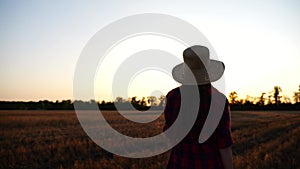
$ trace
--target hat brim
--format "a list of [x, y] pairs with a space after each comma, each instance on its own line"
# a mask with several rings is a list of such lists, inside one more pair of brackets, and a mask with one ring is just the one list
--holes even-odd
[[[182, 63], [175, 66], [172, 71], [172, 75], [174, 79], [175, 80], [180, 83], [185, 84], [196, 84], [200, 85], [202, 84], [206, 84], [219, 80], [222, 76], [224, 72], [225, 68], [225, 66], [223, 62], [218, 61], [214, 60], [210, 60], [210, 64], [207, 66], [206, 70], [204, 69], [194, 69], [189, 71], [192, 71], [193, 75], [190, 74], [192, 73], [187, 73], [185, 69], [188, 67], [185, 63]], [[193, 76], [195, 77], [190, 77]]]

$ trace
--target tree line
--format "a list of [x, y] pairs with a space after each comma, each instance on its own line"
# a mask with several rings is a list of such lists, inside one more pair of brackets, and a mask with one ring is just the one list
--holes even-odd
[[279, 86], [274, 86], [273, 90], [270, 92], [262, 92], [260, 96], [259, 97], [255, 97], [247, 95], [245, 99], [240, 99], [236, 91], [232, 91], [229, 95], [229, 101], [232, 110], [300, 110], [300, 86], [299, 84], [298, 91], [295, 91], [292, 99], [283, 94], [282, 88]]
[[47, 100], [41, 100], [36, 102], [32, 101], [27, 102], [21, 101], [0, 101], [0, 110], [74, 110], [74, 104], [77, 103], [81, 105], [85, 109], [92, 109], [92, 105], [98, 105], [99, 109], [104, 110], [117, 110], [118, 107], [124, 110], [135, 110], [133, 109], [142, 110], [147, 110], [151, 107], [156, 110], [164, 108], [165, 100], [165, 96], [161, 95], [160, 97], [152, 96], [144, 97], [138, 101], [137, 96], [136, 96], [125, 99], [121, 97], [116, 97], [115, 101], [104, 101], [99, 102], [95, 100], [86, 101], [78, 100], [73, 101], [69, 100], [55, 101], [55, 102]]
[[[133, 110], [135, 109], [140, 110], [148, 110], [151, 106], [151, 109], [162, 110], [165, 104], [165, 96], [161, 95], [160, 97], [153, 96], [143, 97], [139, 100], [136, 96], [127, 98], [118, 97], [113, 101], [98, 101], [94, 100], [86, 101], [77, 100], [73, 101], [69, 100], [55, 101], [43, 100], [35, 102], [31, 101], [27, 102], [21, 101], [0, 101], [0, 110], [74, 110], [74, 103], [78, 103], [82, 105], [87, 109], [89, 109], [90, 105], [94, 104], [98, 105], [99, 109], [104, 110], [118, 110], [116, 109]], [[246, 98], [242, 99], [238, 97], [238, 93], [235, 91], [230, 92], [229, 97], [229, 101], [231, 110], [300, 110], [300, 84], [298, 90], [299, 91], [294, 92], [293, 99], [291, 99], [284, 95], [282, 90], [280, 86], [274, 86], [273, 90], [269, 93], [264, 92], [258, 97], [246, 96]]]

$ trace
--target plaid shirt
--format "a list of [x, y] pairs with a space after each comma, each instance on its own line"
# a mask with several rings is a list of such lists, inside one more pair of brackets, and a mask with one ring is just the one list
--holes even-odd
[[[212, 135], [207, 141], [201, 144], [197, 142], [202, 128], [204, 124], [210, 107], [211, 101], [211, 96], [215, 94], [220, 94], [220, 92], [209, 84], [210, 85], [204, 85], [198, 86], [201, 99], [200, 107], [197, 118], [194, 125], [190, 131], [184, 139], [174, 147], [172, 148], [168, 164], [166, 169], [222, 169], [223, 167], [220, 154], [219, 149], [225, 148], [230, 146], [234, 143], [231, 135], [230, 118], [230, 111], [228, 101], [227, 99], [222, 117], [216, 129]], [[176, 88], [167, 93], [167, 103], [164, 112], [165, 118], [165, 122], [164, 131], [169, 128], [176, 119], [180, 109], [181, 100], [180, 93], [180, 88]]]

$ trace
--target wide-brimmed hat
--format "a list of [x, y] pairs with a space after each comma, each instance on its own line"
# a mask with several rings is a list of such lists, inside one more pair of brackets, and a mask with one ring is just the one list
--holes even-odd
[[172, 75], [174, 79], [180, 83], [185, 84], [195, 84], [199, 85], [204, 84], [208, 84], [212, 82], [216, 81], [221, 78], [224, 72], [225, 68], [225, 66], [223, 62], [215, 60], [210, 59], [209, 49], [207, 47], [203, 46], [196, 45], [188, 48], [184, 50], [183, 55], [184, 63], [175, 66], [172, 71]]

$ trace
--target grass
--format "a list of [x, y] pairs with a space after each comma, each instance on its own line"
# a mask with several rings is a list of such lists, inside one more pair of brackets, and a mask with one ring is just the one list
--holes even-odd
[[[169, 152], [149, 158], [137, 159], [132, 159], [116, 156], [102, 149], [93, 142], [84, 132], [79, 124], [78, 120], [74, 111], [0, 111], [0, 168], [6, 169], [11, 168], [29, 169], [30, 168], [91, 168], [120, 168], [136, 169], [145, 168], [150, 169], [165, 168], [169, 156]], [[232, 129], [235, 142], [233, 147], [234, 161], [234, 167], [238, 169], [273, 169], [295, 169], [300, 168], [300, 128], [300, 112], [268, 112], [232, 111]], [[148, 124], [136, 124], [120, 117], [116, 112], [111, 112], [107, 111], [102, 113], [114, 128], [120, 132], [132, 136], [146, 137], [153, 136], [161, 132], [164, 121], [162, 116], [158, 119]]]

